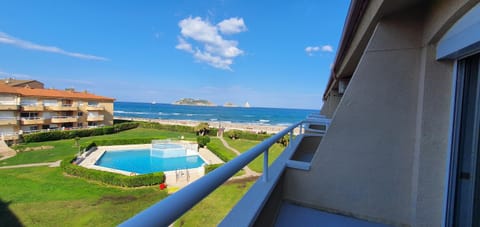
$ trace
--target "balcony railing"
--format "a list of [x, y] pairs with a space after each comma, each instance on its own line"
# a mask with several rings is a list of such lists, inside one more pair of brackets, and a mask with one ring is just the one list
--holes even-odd
[[45, 123], [44, 122], [44, 119], [39, 117], [21, 117], [21, 120], [20, 118], [22, 125], [24, 125], [41, 124]]
[[104, 106], [100, 105], [87, 105], [86, 108], [86, 110], [91, 111], [97, 110], [98, 111], [103, 111], [105, 109]]
[[87, 116], [87, 121], [103, 121], [104, 119], [104, 115], [99, 115], [95, 116]]
[[18, 120], [18, 118], [16, 117], [0, 117], [0, 125], [16, 125]]
[[150, 207], [121, 224], [120, 226], [167, 226], [171, 224], [196, 204], [202, 200], [236, 173], [243, 168], [261, 154], [264, 153], [264, 170], [261, 181], [269, 182], [268, 153], [269, 148], [284, 136], [289, 134], [291, 141], [293, 138], [293, 133], [296, 128], [299, 127], [298, 133], [303, 133], [303, 121], [287, 128], [271, 137], [234, 159], [226, 163], [220, 167], [175, 193]]
[[23, 105], [22, 103], [21, 107], [23, 111], [42, 111], [44, 110], [44, 106], [39, 104], [37, 105]]
[[51, 118], [51, 122], [54, 123], [62, 123], [77, 122], [78, 117], [76, 116], [52, 116]]
[[0, 110], [18, 110], [19, 108], [19, 107], [16, 103], [12, 102], [0, 102]]
[[78, 105], [68, 104], [63, 104], [61, 105], [46, 106], [44, 107], [48, 110], [57, 111], [74, 111], [78, 110]]

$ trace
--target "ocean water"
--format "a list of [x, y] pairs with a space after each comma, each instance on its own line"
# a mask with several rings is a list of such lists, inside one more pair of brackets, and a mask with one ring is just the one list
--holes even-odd
[[115, 102], [114, 107], [114, 117], [129, 117], [155, 119], [182, 120], [186, 120], [210, 122], [221, 122], [242, 123], [253, 124], [276, 125], [286, 126], [300, 121], [310, 114], [319, 112], [319, 110], [299, 109], [273, 108], [266, 108], [252, 107], [248, 108], [238, 107], [227, 107], [217, 106], [213, 107], [203, 106], [190, 106], [166, 104], [161, 104], [126, 102]]

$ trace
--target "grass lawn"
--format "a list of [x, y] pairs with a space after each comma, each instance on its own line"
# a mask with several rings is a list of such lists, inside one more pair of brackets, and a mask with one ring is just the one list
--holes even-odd
[[[224, 138], [230, 146], [236, 149], [240, 152], [244, 152], [255, 146], [261, 142], [259, 141], [247, 140], [241, 139], [233, 140], [227, 137], [224, 137]], [[270, 148], [269, 153], [269, 164], [270, 166], [282, 152], [285, 149], [279, 144], [275, 144]], [[263, 157], [264, 157], [263, 153], [255, 159], [250, 163], [247, 165], [254, 171], [259, 172], [263, 172]]]
[[22, 225], [29, 226], [112, 226], [120, 223], [142, 210], [165, 197], [166, 193], [153, 186], [139, 189], [124, 189], [91, 182], [75, 177], [64, 176], [60, 168], [36, 167], [34, 168], [8, 169], [0, 170], [0, 221], [0, 226], [15, 226], [16, 218]]
[[183, 226], [187, 227], [190, 226], [194, 227], [199, 226], [217, 226], [231, 209], [249, 189], [253, 185], [254, 181], [248, 181], [248, 182], [225, 184], [217, 189], [211, 194], [176, 221], [174, 226]]
[[[42, 142], [37, 142], [19, 145], [23, 147], [53, 146], [53, 148], [44, 150], [21, 152], [15, 156], [6, 160], [0, 161], [0, 166], [23, 164], [28, 163], [51, 162], [63, 159], [72, 156], [78, 152], [78, 150], [73, 139], [69, 140], [50, 141]], [[176, 139], [181, 137], [179, 136], [184, 136], [185, 140], [196, 141], [196, 136], [192, 133], [180, 133], [161, 130], [140, 128], [124, 131], [114, 134], [90, 137], [85, 137], [80, 139], [80, 144], [85, 144], [94, 140], [124, 139], [129, 138], [157, 137], [159, 139]]]
[[[159, 190], [157, 186], [129, 189], [105, 185], [74, 177], [64, 175], [60, 168], [38, 167], [10, 169], [0, 169], [0, 226], [113, 226], [120, 223], [165, 197], [167, 193]], [[227, 184], [220, 187], [208, 197], [177, 221], [175, 225], [188, 226], [214, 226], [219, 223], [228, 212], [254, 182], [246, 182]], [[73, 155], [78, 152], [78, 148], [74, 146], [74, 139], [24, 144], [23, 147], [54, 146], [50, 149], [18, 153], [15, 157], [6, 160], [0, 161], [0, 165], [12, 165], [25, 163], [48, 162], [59, 160]], [[138, 128], [114, 134], [85, 138], [81, 138], [80, 144], [84, 144], [92, 140], [155, 137], [162, 139], [170, 138], [174, 139], [184, 135], [186, 140], [195, 140], [195, 134], [169, 132], [161, 130]], [[219, 139], [212, 138], [212, 144], [219, 150], [231, 158], [237, 157], [234, 153], [225, 148]]]
[[219, 156], [219, 157], [222, 156], [224, 157], [229, 161], [237, 157], [237, 155], [232, 151], [226, 148], [221, 141], [221, 140], [215, 137], [211, 137], [211, 141], [207, 144], [208, 149], [210, 150]]

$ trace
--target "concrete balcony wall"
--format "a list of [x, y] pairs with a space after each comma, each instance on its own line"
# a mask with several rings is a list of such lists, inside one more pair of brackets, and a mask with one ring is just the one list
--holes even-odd
[[21, 107], [22, 111], [42, 111], [44, 110], [44, 106], [42, 105], [32, 105], [34, 106], [26, 105], [22, 105]]
[[87, 106], [84, 108], [88, 111], [101, 111], [105, 110], [105, 107], [101, 105], [96, 105], [98, 106]]
[[0, 102], [0, 110], [18, 110], [19, 108], [19, 106], [14, 104], [1, 104]]
[[18, 118], [14, 117], [3, 117], [5, 118], [0, 117], [0, 125], [17, 125], [18, 121]]
[[76, 111], [78, 110], [78, 106], [72, 105], [59, 105], [57, 106], [45, 106], [46, 111], [47, 110], [54, 111]]
[[44, 124], [45, 120], [42, 118], [21, 118], [20, 121], [21, 119], [21, 124], [24, 125], [35, 125]]
[[104, 115], [100, 115], [96, 116], [89, 116], [87, 117], [87, 121], [104, 121]]
[[74, 116], [52, 116], [51, 120], [50, 118], [51, 123], [69, 123], [76, 122], [78, 121], [78, 117]]

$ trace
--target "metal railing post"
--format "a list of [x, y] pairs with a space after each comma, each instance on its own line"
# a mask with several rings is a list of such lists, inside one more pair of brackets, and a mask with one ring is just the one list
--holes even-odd
[[263, 180], [264, 182], [268, 182], [268, 147], [264, 152], [264, 156], [263, 173]]

